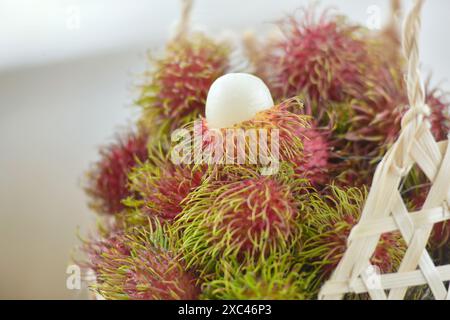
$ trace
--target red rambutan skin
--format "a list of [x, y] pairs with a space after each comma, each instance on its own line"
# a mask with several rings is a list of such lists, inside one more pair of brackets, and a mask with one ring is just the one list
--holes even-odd
[[253, 239], [262, 239], [265, 232], [267, 232], [267, 242], [268, 248], [276, 244], [276, 239], [281, 232], [288, 240], [295, 232], [295, 224], [298, 214], [295, 200], [288, 190], [281, 185], [276, 181], [267, 177], [261, 177], [259, 178], [246, 180], [232, 184], [223, 194], [219, 195], [217, 201], [225, 203], [229, 201], [236, 201], [236, 196], [243, 200], [233, 208], [233, 212], [224, 212], [224, 218], [221, 223], [223, 229], [227, 229], [233, 233], [234, 242], [239, 244], [239, 252], [253, 252], [257, 251]]
[[183, 262], [169, 250], [147, 241], [141, 234], [134, 236], [121, 232], [109, 235], [107, 238], [85, 244], [85, 250], [89, 259], [89, 266], [95, 273], [97, 277], [97, 282], [96, 286], [101, 294], [108, 299], [158, 300], [194, 300], [198, 298], [200, 290], [196, 283], [196, 277], [190, 272], [185, 270]]
[[[165, 60], [161, 68], [165, 70], [159, 76], [161, 88], [159, 95], [160, 101], [158, 107], [164, 109], [164, 114], [170, 117], [182, 116], [197, 110], [202, 110], [205, 102], [207, 93], [213, 81], [224, 72], [225, 66], [221, 56], [216, 55], [217, 48], [206, 46], [194, 47], [186, 43], [184, 46], [174, 45], [173, 50], [174, 55]], [[174, 84], [183, 84], [183, 86], [174, 86]], [[171, 58], [178, 57], [181, 61]], [[168, 103], [168, 105], [163, 104]]]
[[[346, 164], [342, 159], [375, 157], [369, 152], [377, 149], [380, 139], [387, 138], [372, 128], [377, 126], [371, 124], [379, 110], [375, 111], [371, 104], [384, 107], [387, 99], [395, 99], [388, 95], [379, 82], [381, 76], [386, 77], [392, 82], [389, 66], [383, 63], [384, 59], [379, 54], [377, 44], [363, 27], [351, 24], [341, 16], [333, 15], [326, 11], [318, 17], [314, 9], [306, 8], [299, 19], [293, 17], [283, 20], [281, 26], [285, 37], [269, 49], [269, 62], [264, 76], [277, 99], [298, 96], [304, 101], [305, 107], [300, 113], [311, 115], [315, 120], [318, 126], [334, 133], [327, 138], [327, 144], [319, 154], [323, 157], [310, 161], [325, 164], [325, 171], [332, 171], [337, 175], [343, 170], [347, 170]], [[310, 178], [312, 183], [317, 186], [327, 179], [327, 175], [311, 173], [309, 177], [317, 175], [318, 179]], [[382, 129], [391, 130], [393, 136], [397, 133], [389, 123]], [[317, 143], [314, 148], [324, 144], [318, 139], [312, 139]], [[354, 160], [348, 167], [354, 167]], [[324, 159], [330, 159], [326, 165]], [[329, 152], [332, 145], [334, 152]], [[378, 141], [373, 144], [373, 138]], [[305, 141], [305, 145], [312, 144]]]
[[137, 103], [144, 108], [144, 125], [152, 129], [156, 124], [163, 125], [162, 121], [169, 121], [171, 130], [176, 129], [199, 115], [203, 115], [207, 94], [212, 83], [219, 77], [224, 74], [228, 66], [228, 56], [229, 50], [227, 46], [213, 41], [202, 35], [198, 34], [186, 39], [170, 42], [166, 50], [165, 56], [161, 59], [154, 61], [155, 68], [151, 74], [152, 78], [149, 84], [144, 86], [141, 98]]
[[140, 162], [144, 161], [148, 158], [147, 143], [148, 139], [146, 133], [130, 133], [126, 135], [118, 138], [117, 141], [100, 150], [101, 159], [88, 174], [88, 185], [85, 190], [91, 199], [90, 206], [99, 213], [106, 214], [115, 214], [120, 212], [125, 208], [121, 201], [133, 194], [128, 188], [128, 174], [132, 168]]
[[350, 25], [344, 21], [342, 17], [330, 16], [326, 12], [316, 19], [316, 11], [306, 8], [300, 18], [291, 17], [283, 21], [281, 25], [285, 38], [275, 45], [267, 64], [269, 83], [276, 98], [289, 98], [304, 93], [313, 101], [330, 100], [342, 101], [344, 95], [358, 92], [363, 83], [363, 72], [362, 68], [367, 60], [365, 43], [357, 37], [361, 28]]

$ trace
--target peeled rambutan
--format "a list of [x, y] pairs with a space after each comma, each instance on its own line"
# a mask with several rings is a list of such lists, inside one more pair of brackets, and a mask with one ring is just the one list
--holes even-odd
[[149, 161], [138, 167], [130, 174], [130, 189], [139, 194], [138, 199], [132, 199], [135, 201], [127, 201], [127, 203], [133, 203], [139, 210], [143, 214], [150, 217], [155, 217], [163, 221], [173, 221], [182, 210], [182, 203], [186, 196], [201, 184], [204, 173], [203, 168], [184, 165], [178, 165], [174, 164], [167, 159], [160, 161]]
[[[309, 202], [306, 206], [308, 214], [303, 227], [304, 246], [299, 255], [301, 261], [309, 267], [308, 272], [314, 275], [314, 279], [310, 282], [309, 292], [316, 293], [325, 280], [330, 276], [345, 252], [347, 247], [347, 240], [351, 230], [359, 220], [364, 203], [366, 191], [356, 188], [341, 189], [333, 186], [328, 196], [311, 193]], [[371, 259], [371, 263], [380, 268], [381, 273], [393, 272], [400, 262], [405, 251], [405, 243], [398, 232], [383, 234], [377, 247]]]
[[143, 116], [140, 123], [148, 130], [154, 133], [155, 127], [160, 131], [170, 132], [203, 114], [208, 91], [212, 83], [220, 76], [224, 74], [228, 66], [229, 47], [225, 44], [216, 42], [200, 34], [194, 34], [187, 37], [178, 39], [168, 44], [163, 58], [153, 61], [154, 69], [150, 73], [150, 79], [143, 87], [141, 97], [136, 103], [143, 108]]
[[115, 214], [121, 212], [125, 207], [121, 202], [126, 198], [134, 194], [128, 188], [128, 174], [135, 165], [146, 160], [148, 156], [147, 146], [148, 136], [145, 132], [141, 132], [135, 133], [131, 132], [123, 136], [119, 136], [117, 141], [101, 149], [100, 152], [101, 158], [88, 173], [88, 183], [85, 189], [90, 198], [90, 206], [99, 213], [106, 214]]
[[96, 276], [96, 284], [91, 288], [106, 299], [159, 300], [192, 300], [197, 299], [200, 293], [196, 278], [193, 273], [187, 270], [184, 263], [171, 247], [170, 243], [158, 224], [149, 229], [143, 227], [130, 229], [111, 234], [105, 238], [96, 241], [86, 242], [84, 248], [89, 260], [88, 266], [93, 270]]
[[256, 173], [248, 171], [244, 174], [237, 175], [235, 180], [228, 174], [226, 180], [209, 179], [187, 197], [183, 211], [178, 217], [174, 224], [175, 228], [181, 236], [179, 245], [183, 250], [188, 266], [195, 265], [205, 275], [212, 270], [218, 260], [233, 257], [245, 260], [285, 249], [296, 243], [299, 235], [298, 217], [299, 219], [298, 201], [293, 194], [297, 186], [286, 181], [282, 181], [273, 176], [261, 176]]
[[243, 264], [237, 259], [224, 260], [220, 261], [218, 273], [214, 279], [205, 283], [202, 287], [202, 298], [224, 300], [304, 300], [309, 294], [305, 291], [307, 280], [305, 275], [301, 273], [299, 265], [292, 261], [292, 254], [273, 254], [268, 257], [248, 264]]

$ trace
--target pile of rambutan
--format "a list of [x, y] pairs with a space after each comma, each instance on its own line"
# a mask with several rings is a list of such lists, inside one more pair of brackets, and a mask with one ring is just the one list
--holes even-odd
[[[101, 149], [101, 159], [88, 171], [86, 187], [90, 205], [99, 215], [100, 227], [82, 245], [84, 268], [94, 271], [96, 280], [90, 284], [92, 290], [106, 299], [314, 299], [344, 253], [350, 231], [359, 220], [374, 169], [386, 150], [397, 138], [407, 102], [404, 74], [405, 65], [393, 30], [371, 31], [331, 11], [317, 12], [318, 8], [306, 8], [280, 22], [282, 36], [258, 43], [258, 57], [241, 57], [253, 63], [252, 69], [268, 86], [275, 102], [272, 108], [258, 112], [253, 118], [233, 125], [233, 129], [279, 130], [279, 149], [278, 170], [271, 174], [264, 173], [260, 164], [250, 161], [251, 153], [240, 164], [228, 163], [226, 156], [216, 161], [175, 163], [170, 156], [175, 151], [172, 133], [178, 129], [188, 133], [198, 124], [203, 134], [214, 131], [205, 115], [208, 92], [214, 81], [233, 70], [231, 59], [234, 45], [196, 32], [185, 32], [170, 41], [161, 57], [151, 59], [152, 67], [137, 103], [143, 114], [130, 133], [121, 135], [115, 143]], [[384, 273], [395, 272], [405, 252], [405, 244], [400, 234], [390, 233], [382, 236], [371, 262]], [[446, 138], [449, 128], [449, 104], [445, 95], [436, 88], [429, 88], [427, 95], [432, 131], [438, 141]], [[404, 182], [404, 196], [411, 210], [420, 210], [429, 187], [426, 177], [414, 171]], [[441, 223], [435, 227], [430, 247], [435, 259], [447, 259], [450, 246], [450, 226]], [[202, 151], [218, 141], [205, 139], [197, 146]], [[416, 292], [410, 297], [423, 298], [422, 292]]]

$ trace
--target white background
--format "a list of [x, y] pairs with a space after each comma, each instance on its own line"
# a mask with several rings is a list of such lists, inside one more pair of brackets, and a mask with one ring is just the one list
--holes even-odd
[[[89, 164], [97, 158], [97, 147], [108, 141], [118, 129], [126, 127], [138, 111], [132, 107], [132, 100], [137, 97], [141, 74], [146, 69], [146, 51], [158, 52], [169, 35], [179, 14], [179, 0], [0, 0], [0, 298], [85, 298], [86, 292], [66, 290], [66, 271], [71, 249], [77, 243], [76, 228], [80, 226], [83, 233], [96, 219], [87, 208], [85, 197], [80, 187], [80, 182]], [[215, 34], [255, 30], [260, 33], [273, 27], [273, 22], [309, 1], [303, 0], [197, 0], [193, 14], [195, 26]], [[421, 47], [424, 73], [432, 71], [436, 83], [450, 77], [450, 18], [450, 0], [428, 0], [424, 8]], [[333, 5], [356, 21], [366, 24], [368, 6], [379, 5], [383, 19], [388, 13], [388, 0], [331, 0], [321, 1], [322, 7]], [[450, 90], [449, 83], [444, 83], [445, 89]]]

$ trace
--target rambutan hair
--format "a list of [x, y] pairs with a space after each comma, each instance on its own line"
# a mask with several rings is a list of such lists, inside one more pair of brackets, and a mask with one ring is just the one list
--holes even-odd
[[162, 58], [153, 60], [153, 69], [149, 74], [149, 80], [142, 88], [142, 94], [136, 105], [141, 106], [143, 111], [141, 125], [152, 133], [156, 130], [155, 135], [163, 133], [167, 134], [174, 130], [204, 114], [204, 109], [208, 91], [212, 83], [219, 77], [225, 73], [229, 63], [228, 59], [230, 48], [226, 43], [219, 43], [199, 33], [191, 35], [187, 38], [178, 38], [174, 41], [169, 42]]
[[260, 256], [285, 250], [296, 244], [300, 234], [299, 221], [299, 200], [294, 196], [305, 181], [297, 180], [290, 181], [281, 173], [279, 179], [274, 176], [261, 176], [256, 172], [248, 170], [242, 170], [235, 176], [226, 173], [224, 180], [210, 179], [206, 181], [186, 198], [183, 210], [174, 223], [174, 228], [179, 236], [179, 245], [184, 254], [188, 266], [196, 266], [203, 277], [212, 271], [218, 260], [234, 257], [243, 261], [252, 260]]
[[171, 244], [166, 232], [156, 221], [152, 221], [148, 227], [136, 227], [111, 233], [105, 238], [95, 241], [84, 242], [84, 250], [89, 258], [88, 267], [94, 271], [96, 278], [96, 283], [90, 288], [106, 299], [119, 300], [180, 300], [193, 300], [198, 298], [200, 291], [196, 276], [186, 268], [185, 264]]
[[117, 138], [116, 141], [105, 147], [100, 150], [100, 159], [87, 174], [87, 184], [85, 190], [90, 199], [89, 206], [97, 212], [103, 214], [116, 214], [122, 211], [125, 207], [122, 202], [126, 198], [134, 194], [133, 192], [128, 189], [128, 174], [133, 167], [146, 160], [148, 156], [147, 146], [148, 136], [145, 131], [130, 132]]
[[267, 257], [262, 258], [255, 262], [250, 262], [246, 264], [242, 264], [238, 259], [232, 259], [220, 260], [218, 268], [217, 275], [214, 279], [203, 284], [202, 289], [202, 298], [210, 299], [229, 300], [303, 300], [307, 298], [308, 294], [305, 290], [308, 282], [307, 275], [303, 274], [299, 265], [293, 261], [291, 252], [283, 254], [273, 254]]
[[[343, 189], [331, 185], [328, 195], [323, 195], [316, 193], [310, 193], [309, 203], [305, 205], [307, 214], [303, 228], [304, 245], [299, 254], [299, 259], [307, 267], [305, 271], [314, 276], [307, 291], [317, 294], [320, 287], [331, 274], [344, 254], [347, 247], [347, 240], [351, 230], [359, 220], [366, 196], [366, 190], [357, 188], [349, 188]], [[394, 272], [398, 266], [405, 252], [406, 246], [399, 232], [383, 234], [370, 262], [379, 268], [382, 273]]]

